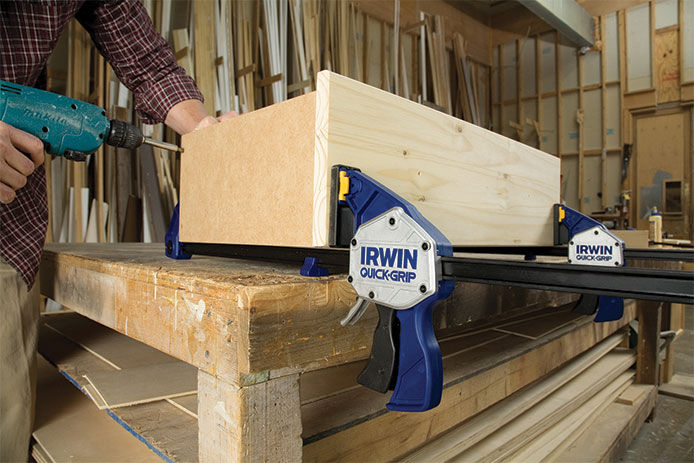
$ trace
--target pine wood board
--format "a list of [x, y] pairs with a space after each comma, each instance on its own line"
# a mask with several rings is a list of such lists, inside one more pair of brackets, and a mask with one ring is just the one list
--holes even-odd
[[112, 371], [86, 373], [85, 377], [92, 387], [96, 396], [100, 399], [97, 403], [100, 409], [110, 409], [192, 394], [197, 391], [197, 368], [176, 360], [172, 362]]
[[444, 461], [466, 450], [525, 412], [549, 395], [584, 371], [605, 355], [620, 343], [625, 336], [621, 334], [615, 334], [604, 340], [579, 357], [572, 360], [564, 366], [525, 388], [494, 405], [438, 438], [428, 443], [402, 460], [404, 462], [429, 461]]
[[630, 352], [608, 354], [568, 383], [557, 390], [536, 405], [492, 435], [456, 457], [457, 461], [475, 461], [494, 462], [509, 459], [513, 453], [517, 451], [530, 441], [571, 413], [612, 382], [633, 364], [635, 356]]
[[324, 71], [318, 74], [317, 91], [185, 135], [181, 140], [187, 156], [182, 157], [181, 178], [180, 239], [191, 242], [292, 246], [328, 246], [330, 168], [338, 164], [357, 167], [412, 203], [455, 244], [490, 245], [552, 245], [552, 205], [559, 201], [559, 159], [510, 139], [419, 104], [337, 74]]
[[[496, 361], [478, 359], [467, 372], [463, 370], [453, 371], [444, 367], [444, 375], [449, 371], [458, 379], [446, 380], [441, 403], [437, 408], [424, 413], [409, 414], [386, 411], [384, 407], [387, 398], [377, 393], [373, 399], [368, 396], [355, 396], [343, 402], [337, 401], [335, 397], [309, 404], [315, 411], [309, 414], [307, 407], [302, 407], [302, 417], [304, 430], [304, 442], [303, 453], [305, 461], [361, 461], [394, 459], [413, 450], [434, 437], [439, 435], [547, 374], [570, 359], [587, 350], [622, 327], [634, 317], [635, 309], [633, 304], [626, 304], [624, 319], [614, 322], [594, 324], [588, 316], [585, 322], [567, 326], [550, 334], [546, 339], [536, 341], [520, 338], [526, 343], [517, 346], [512, 352], [496, 352]], [[366, 408], [369, 401], [373, 404], [361, 416], [345, 420], [337, 417], [343, 424], [332, 427], [313, 423], [313, 418], [336, 424], [336, 417], [346, 405]], [[309, 425], [318, 430], [317, 434], [311, 435], [307, 433]], [[377, 446], [372, 445], [374, 441], [380, 442]], [[387, 436], [399, 436], [393, 440]], [[456, 368], [465, 368], [463, 363]], [[380, 407], [375, 403], [382, 400]], [[537, 343], [533, 348], [529, 343]]]
[[634, 384], [630, 387], [640, 388], [646, 391], [634, 405], [629, 405], [613, 403], [598, 417], [588, 429], [584, 432], [563, 452], [557, 456], [556, 461], [569, 463], [576, 462], [595, 461], [593, 462], [615, 461], [620, 458], [638, 432], [642, 424], [655, 406], [657, 395], [657, 388], [651, 385]]
[[38, 360], [39, 365], [35, 427], [33, 435], [51, 461], [67, 461], [158, 462], [162, 460], [136, 438], [98, 409], [49, 364], [40, 356]]

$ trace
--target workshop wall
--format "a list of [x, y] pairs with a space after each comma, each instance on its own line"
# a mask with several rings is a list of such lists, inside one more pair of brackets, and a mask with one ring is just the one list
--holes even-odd
[[[562, 199], [570, 206], [616, 226], [644, 226], [644, 216], [654, 206], [664, 208], [660, 187], [648, 202], [641, 193], [644, 182], [652, 183], [642, 175], [637, 181], [634, 162], [630, 166], [624, 155], [625, 144], [635, 155], [633, 161], [640, 162], [634, 134], [635, 118], [665, 111], [683, 112], [690, 122], [694, 93], [694, 2], [684, 0], [628, 1], [608, 1], [578, 0], [594, 17], [596, 44], [583, 54], [537, 18], [531, 19], [523, 11], [514, 11], [492, 20], [492, 112], [493, 130], [562, 157]], [[656, 142], [647, 147], [642, 143], [640, 160], [642, 165], [656, 158], [660, 159], [659, 169], [680, 176], [686, 185], [691, 184], [691, 148], [686, 129], [675, 138], [684, 141], [675, 165], [663, 165], [661, 157], [654, 155], [651, 149]], [[684, 189], [682, 195], [683, 208], [675, 234], [685, 238], [691, 236], [691, 222], [693, 198]]]

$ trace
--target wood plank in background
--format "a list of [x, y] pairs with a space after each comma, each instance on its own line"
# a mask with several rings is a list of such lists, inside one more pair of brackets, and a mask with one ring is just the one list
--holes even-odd
[[559, 159], [507, 138], [418, 104], [333, 73], [321, 72], [318, 77], [318, 89], [314, 97], [308, 95], [185, 135], [182, 144], [189, 155], [182, 158], [181, 225], [180, 237], [183, 241], [298, 246], [326, 246], [328, 242], [330, 168], [337, 164], [356, 166], [411, 202], [455, 244], [482, 244], [544, 245], [552, 243], [552, 205], [559, 200]]

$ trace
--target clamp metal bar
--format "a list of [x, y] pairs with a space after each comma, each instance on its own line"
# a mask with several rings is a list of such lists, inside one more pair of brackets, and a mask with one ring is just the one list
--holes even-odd
[[[566, 257], [568, 253], [566, 246], [454, 246], [453, 250], [457, 253], [482, 254], [517, 255], [540, 256], [549, 256]], [[694, 250], [674, 249], [626, 249], [624, 252], [626, 258], [631, 260], [638, 259], [669, 261], [694, 262]]]
[[643, 299], [690, 304], [694, 304], [694, 272], [624, 267], [614, 268], [545, 263], [453, 257], [443, 257], [442, 262], [443, 279], [490, 284], [507, 285], [546, 290], [592, 294], [626, 298]]

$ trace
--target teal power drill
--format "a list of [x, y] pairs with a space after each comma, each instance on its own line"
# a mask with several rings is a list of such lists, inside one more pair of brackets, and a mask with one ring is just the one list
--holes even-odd
[[135, 149], [144, 143], [172, 151], [183, 152], [182, 148], [143, 136], [141, 130], [135, 126], [118, 120], [109, 120], [106, 116], [106, 112], [100, 107], [71, 98], [53, 93], [0, 80], [0, 121], [31, 134], [43, 141], [47, 153], [78, 161], [84, 161], [88, 155], [93, 153], [104, 143], [116, 147], [128, 149]]

